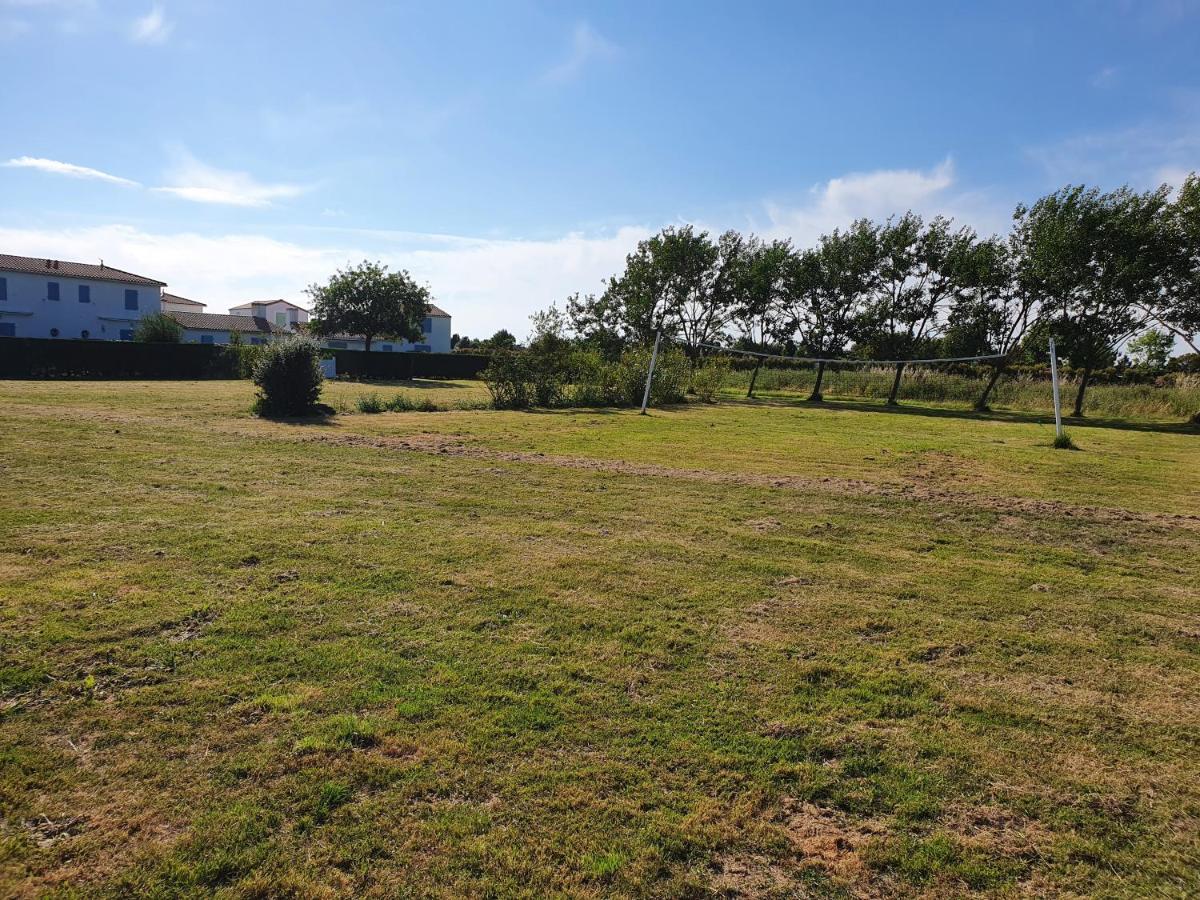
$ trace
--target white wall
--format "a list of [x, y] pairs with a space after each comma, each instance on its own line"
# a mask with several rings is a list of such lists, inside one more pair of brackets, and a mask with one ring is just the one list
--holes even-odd
[[[283, 301], [277, 300], [268, 302], [254, 302], [251, 308], [245, 309], [231, 309], [229, 314], [243, 316], [258, 316], [282, 327], [289, 327], [297, 323], [306, 323], [310, 320], [308, 310], [294, 307]], [[285, 315], [282, 323], [277, 321], [276, 316], [281, 313]]]
[[[440, 353], [451, 353], [451, 317], [429, 317], [431, 329], [419, 342], [397, 341], [381, 338], [376, 338], [372, 341], [371, 352], [387, 352], [386, 348], [390, 348], [391, 352], [414, 352], [417, 346], [429, 346], [429, 352]], [[329, 349], [365, 350], [364, 340], [341, 340], [338, 347], [331, 347], [330, 339], [321, 339], [321, 345]]]
[[[52, 329], [57, 329], [59, 338], [80, 339], [86, 330], [90, 339], [120, 340], [122, 330], [133, 330], [141, 316], [161, 311], [161, 291], [159, 287], [97, 280], [66, 278], [49, 269], [45, 274], [31, 274], [0, 271], [0, 277], [7, 280], [7, 301], [0, 301], [0, 322], [15, 324], [15, 337], [50, 338]], [[126, 289], [138, 291], [138, 310], [125, 310], [125, 293]], [[58, 282], [60, 300], [48, 300], [48, 282]], [[80, 303], [79, 285], [87, 285], [90, 289], [90, 303]]]

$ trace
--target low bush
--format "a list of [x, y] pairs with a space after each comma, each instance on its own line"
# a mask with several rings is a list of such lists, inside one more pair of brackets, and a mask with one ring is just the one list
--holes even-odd
[[719, 393], [728, 381], [732, 369], [730, 359], [726, 356], [713, 356], [703, 361], [692, 371], [691, 386], [691, 392], [696, 395], [699, 400], [706, 403], [715, 403]]
[[[526, 351], [501, 350], [494, 354], [491, 363], [482, 376], [490, 392], [493, 407], [499, 409], [630, 406], [641, 405], [651, 350], [640, 348], [628, 351], [616, 362], [606, 360], [596, 351], [556, 348], [552, 350], [534, 347]], [[688, 364], [683, 354], [672, 349], [659, 353], [651, 389], [651, 405], [683, 402], [688, 379]]]
[[315, 413], [323, 382], [323, 376], [320, 364], [320, 346], [310, 337], [295, 335], [264, 345], [254, 368], [252, 381], [260, 388], [254, 411], [263, 416], [303, 416]]
[[357, 400], [356, 405], [359, 412], [370, 414], [375, 414], [383, 412], [388, 407], [378, 394], [361, 395]]
[[441, 409], [435, 402], [427, 398], [422, 398], [418, 400], [414, 400], [404, 394], [398, 394], [386, 403], [387, 409], [393, 412], [437, 412]]

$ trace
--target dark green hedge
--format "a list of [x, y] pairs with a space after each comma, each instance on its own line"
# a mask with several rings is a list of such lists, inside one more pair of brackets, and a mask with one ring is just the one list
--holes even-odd
[[414, 378], [449, 378], [464, 379], [477, 378], [490, 362], [490, 357], [481, 355], [411, 352], [371, 352], [352, 350], [325, 351], [335, 356], [337, 375], [367, 379], [406, 380]]
[[85, 378], [198, 379], [230, 379], [239, 377], [239, 357], [220, 345], [152, 343], [88, 340], [72, 340], [0, 337], [0, 378]]
[[[247, 376], [240, 363], [238, 350], [229, 346], [198, 344], [166, 344], [89, 340], [71, 340], [0, 337], [0, 378], [70, 378], [231, 379]], [[325, 352], [336, 356], [337, 375], [370, 379], [405, 380], [413, 378], [476, 378], [489, 363], [491, 357], [466, 354], [375, 352], [338, 350]]]

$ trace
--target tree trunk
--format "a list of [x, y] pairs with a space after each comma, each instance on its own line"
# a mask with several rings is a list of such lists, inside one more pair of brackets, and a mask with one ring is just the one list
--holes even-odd
[[975, 404], [975, 410], [981, 412], [986, 412], [990, 410], [988, 402], [991, 393], [1002, 374], [1004, 370], [1004, 365], [1002, 363], [995, 366], [982, 394]]
[[1072, 416], [1076, 417], [1082, 417], [1085, 393], [1092, 371], [1091, 367], [1086, 367], [1076, 395]]
[[824, 399], [821, 391], [825, 366], [824, 361], [819, 361], [814, 388], [808, 400], [811, 402], [820, 402]]
[[753, 393], [757, 377], [762, 364], [762, 359], [760, 356], [757, 360], [755, 368], [753, 372], [747, 395], [747, 398], [753, 398]]
[[893, 384], [886, 404], [888, 406], [898, 406], [898, 395], [902, 374], [905, 363], [897, 363]]

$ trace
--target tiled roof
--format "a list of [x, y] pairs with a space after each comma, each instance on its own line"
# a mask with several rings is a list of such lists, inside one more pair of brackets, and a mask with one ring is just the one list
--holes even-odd
[[166, 315], [172, 318], [185, 328], [191, 329], [276, 334], [287, 334], [287, 330], [274, 325], [264, 318], [258, 317], [200, 313], [168, 311]]
[[166, 292], [162, 293], [162, 302], [178, 305], [184, 305], [204, 308], [206, 304]]
[[428, 314], [433, 317], [445, 317], [450, 318], [450, 314], [433, 304], [428, 304]]
[[305, 308], [285, 300], [281, 299], [273, 299], [275, 300], [254, 301], [231, 307], [231, 309], [250, 309], [255, 305], [267, 305], [282, 304], [295, 309], [307, 311]]
[[69, 278], [99, 280], [161, 287], [166, 283], [107, 266], [0, 254], [0, 271], [5, 271], [40, 275], [57, 276]]

